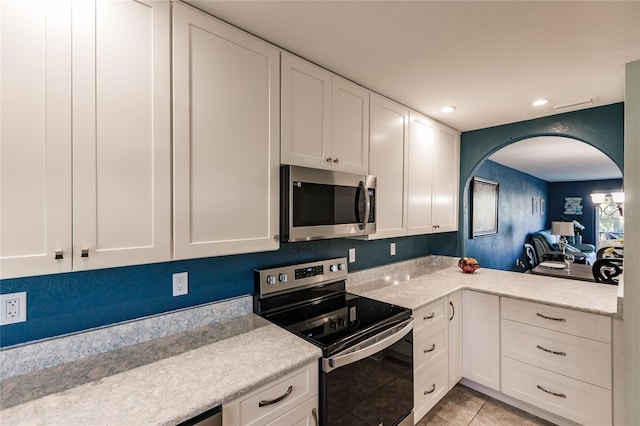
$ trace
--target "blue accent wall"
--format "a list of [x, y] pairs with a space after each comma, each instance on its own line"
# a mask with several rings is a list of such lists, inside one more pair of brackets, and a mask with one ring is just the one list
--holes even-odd
[[469, 184], [471, 179], [489, 156], [503, 147], [524, 139], [540, 136], [559, 136], [572, 138], [590, 144], [601, 151], [615, 162], [624, 173], [624, 102], [604, 106], [561, 114], [462, 133], [461, 137], [460, 162], [460, 190], [459, 199], [461, 200], [459, 213], [458, 252], [461, 256], [467, 253], [469, 229]]
[[516, 259], [524, 260], [523, 245], [527, 240], [529, 234], [543, 228], [547, 215], [538, 213], [534, 215], [532, 211], [532, 199], [548, 199], [548, 182], [491, 161], [487, 160], [481, 166], [473, 175], [499, 182], [498, 234], [479, 237], [467, 240], [467, 255], [477, 259], [481, 266], [500, 270], [523, 271], [523, 267], [516, 265]]
[[[586, 227], [581, 233], [583, 239], [583, 243], [595, 245], [597, 236], [596, 221], [596, 209], [591, 200], [590, 194], [596, 192], [613, 192], [622, 190], [622, 179], [614, 179], [610, 180], [583, 181], [573, 182], [558, 182], [549, 184], [549, 213], [546, 228], [551, 228], [551, 221], [559, 221], [564, 217], [569, 220], [576, 220]], [[583, 215], [572, 215], [564, 214], [565, 197], [582, 197]]]
[[[0, 337], [0, 346], [4, 347], [79, 331], [237, 296], [252, 294], [254, 289], [253, 270], [335, 257], [347, 257], [349, 248], [356, 248], [356, 262], [348, 265], [350, 271], [364, 269], [432, 254], [434, 249], [431, 236], [426, 235], [371, 241], [341, 239], [291, 243], [283, 243], [278, 251], [189, 260], [33, 277], [1, 280], [1, 293], [27, 292], [27, 322], [2, 326]], [[172, 273], [189, 272], [189, 295], [172, 297]], [[396, 256], [390, 256], [390, 242], [396, 242]], [[456, 241], [455, 236], [441, 238]]]

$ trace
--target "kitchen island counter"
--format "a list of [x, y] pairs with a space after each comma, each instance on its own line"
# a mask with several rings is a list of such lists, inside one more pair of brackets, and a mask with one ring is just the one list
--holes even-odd
[[456, 266], [458, 258], [432, 256], [418, 260], [399, 263], [350, 274], [347, 283], [347, 291], [364, 296], [413, 309], [418, 309], [438, 299], [456, 291], [466, 289], [587, 312], [614, 317], [621, 317], [618, 305], [618, 286], [578, 281], [566, 279], [482, 268], [471, 274], [464, 273]]

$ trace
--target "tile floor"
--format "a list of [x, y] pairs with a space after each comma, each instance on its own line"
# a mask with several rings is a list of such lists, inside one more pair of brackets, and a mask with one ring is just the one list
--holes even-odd
[[420, 420], [417, 426], [528, 426], [540, 425], [548, 426], [553, 424], [473, 390], [465, 386], [458, 384], [441, 400], [437, 403], [435, 407]]

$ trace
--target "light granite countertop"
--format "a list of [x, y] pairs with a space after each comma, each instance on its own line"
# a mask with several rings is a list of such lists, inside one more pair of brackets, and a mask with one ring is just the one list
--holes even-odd
[[419, 262], [406, 262], [349, 274], [346, 291], [416, 310], [459, 289], [467, 289], [524, 300], [536, 302], [614, 317], [621, 316], [618, 307], [618, 287], [610, 285], [521, 273], [481, 268], [472, 274], [465, 274], [455, 266], [457, 258], [435, 257]]
[[[321, 357], [320, 349], [258, 316], [250, 313], [134, 344], [0, 380], [0, 419], [3, 424], [22, 425], [73, 425], [176, 424], [252, 390]], [[467, 289], [615, 317], [621, 315], [616, 286], [482, 268], [471, 274], [464, 274], [456, 266], [457, 258], [430, 256], [386, 266], [350, 273], [346, 284], [349, 292], [410, 308], [415, 310], [460, 289]], [[45, 342], [34, 349], [27, 347], [4, 352], [4, 362], [37, 355], [50, 349], [78, 351], [73, 342], [91, 345], [91, 337], [71, 336], [55, 342]], [[111, 340], [120, 333], [146, 327], [154, 330], [168, 321], [164, 316], [95, 333], [101, 339]], [[210, 307], [174, 314], [173, 322], [195, 321], [211, 315]], [[248, 303], [242, 300], [232, 303], [234, 310]]]
[[176, 424], [241, 395], [320, 358], [322, 353], [319, 348], [253, 314], [249, 314], [87, 358], [0, 381], [1, 409], [0, 418], [3, 425], [91, 425]]

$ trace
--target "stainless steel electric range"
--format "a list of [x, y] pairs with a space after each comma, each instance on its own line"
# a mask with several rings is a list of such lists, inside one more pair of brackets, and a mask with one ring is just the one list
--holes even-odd
[[346, 257], [255, 271], [254, 312], [320, 347], [324, 353], [319, 365], [320, 381], [320, 424], [324, 426], [393, 425], [413, 425], [413, 322], [410, 309], [347, 293], [345, 287], [347, 272]]

